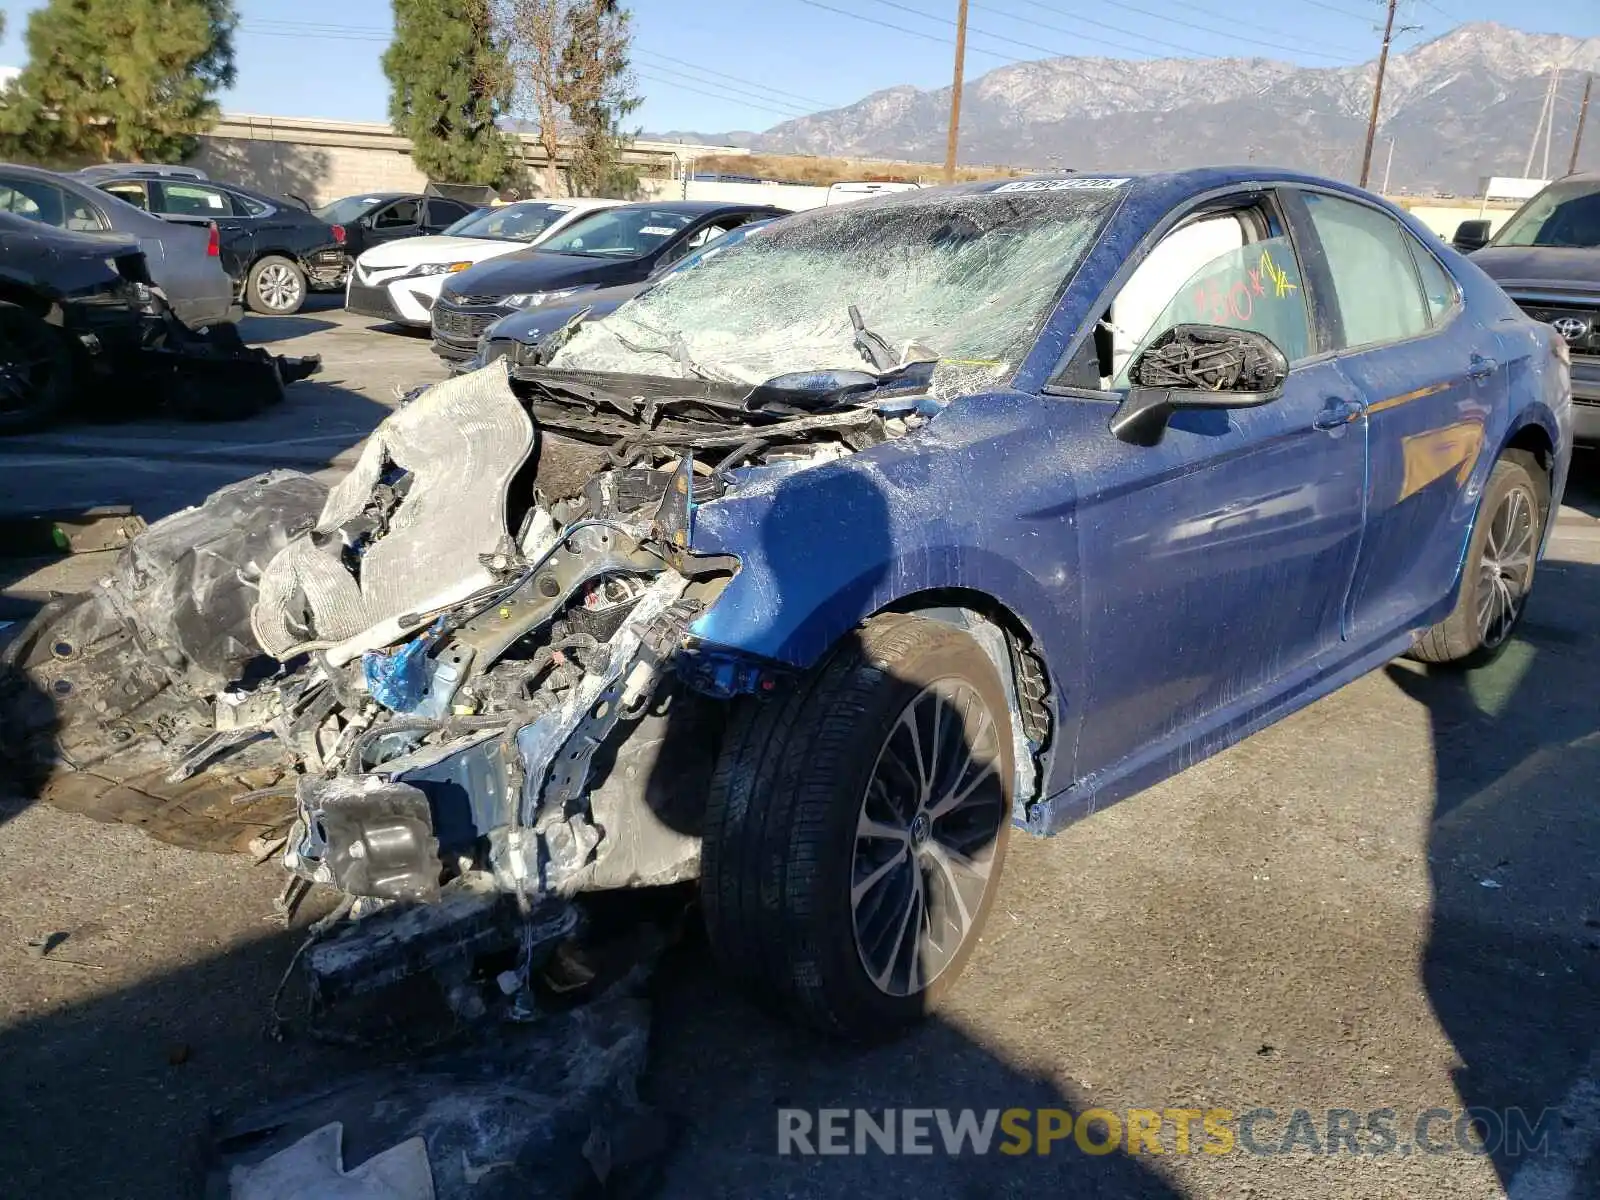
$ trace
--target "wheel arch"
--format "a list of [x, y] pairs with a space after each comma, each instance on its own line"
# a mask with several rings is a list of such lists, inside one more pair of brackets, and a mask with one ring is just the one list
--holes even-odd
[[995, 667], [1010, 704], [1017, 775], [1014, 818], [1026, 826], [1030, 812], [1044, 799], [1061, 727], [1058, 709], [1061, 694], [1030, 623], [1015, 609], [989, 593], [970, 587], [946, 586], [909, 593], [878, 609], [872, 616], [889, 613], [923, 617], [962, 629], [974, 638]]
[[56, 303], [36, 289], [15, 280], [0, 277], [0, 303], [11, 304], [48, 321], [60, 311]]

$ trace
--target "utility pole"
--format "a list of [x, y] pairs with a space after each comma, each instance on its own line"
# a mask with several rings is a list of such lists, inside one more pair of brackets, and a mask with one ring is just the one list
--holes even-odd
[[1589, 108], [1594, 79], [1592, 74], [1587, 76], [1580, 108], [1567, 175], [1576, 174], [1578, 161], [1587, 115]]
[[1552, 76], [1546, 92], [1525, 165], [1524, 178], [1531, 178], [1533, 161], [1538, 149], [1539, 140], [1544, 130], [1546, 119], [1553, 116], [1554, 86], [1554, 76]]
[[1368, 182], [1373, 148], [1379, 116], [1388, 57], [1393, 36], [1398, 0], [1387, 0], [1387, 12], [1380, 55], [1378, 60], [1372, 105], [1366, 135], [1359, 181], [1359, 186], [1365, 188]]
[[1555, 108], [1561, 74], [1561, 68], [1557, 67], [1552, 80], [1550, 107], [1546, 132], [1544, 154], [1541, 178], [1548, 180], [1550, 176], [1550, 169], [1549, 165], [1556, 109]]
[[1387, 196], [1389, 189], [1390, 175], [1394, 153], [1395, 143], [1395, 138], [1391, 137], [1386, 160], [1382, 186], [1379, 193]]
[[948, 185], [954, 183], [958, 152], [960, 109], [964, 75], [964, 57], [968, 11], [968, 0], [959, 0], [952, 94], [946, 157], [942, 182]]

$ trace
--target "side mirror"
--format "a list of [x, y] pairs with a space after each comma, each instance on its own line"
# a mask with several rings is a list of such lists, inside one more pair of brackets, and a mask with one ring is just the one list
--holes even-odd
[[1484, 247], [1490, 240], [1490, 221], [1481, 219], [1460, 222], [1451, 241], [1454, 248], [1463, 253], [1470, 253]]
[[1287, 357], [1268, 337], [1255, 331], [1196, 324], [1180, 324], [1164, 332], [1137, 357], [1131, 371], [1132, 386], [1110, 422], [1111, 433], [1127, 443], [1147, 446], [1159, 443], [1173, 414], [1181, 409], [1231, 409], [1259, 407], [1280, 397], [1288, 371]]

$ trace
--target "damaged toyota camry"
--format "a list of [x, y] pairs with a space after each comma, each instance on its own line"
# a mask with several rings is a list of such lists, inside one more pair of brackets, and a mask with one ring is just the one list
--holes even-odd
[[[424, 390], [376, 429], [352, 470], [333, 487], [284, 471], [241, 482], [150, 528], [91, 593], [54, 602], [8, 652], [55, 711], [45, 796], [65, 807], [162, 826], [177, 840], [219, 815], [280, 853], [295, 882], [338, 888], [358, 928], [389, 913], [455, 930], [405, 960], [507, 940], [525, 949], [497, 979], [509, 995], [581, 893], [696, 880], [712, 944], [730, 973], [815, 1026], [850, 1035], [883, 1035], [926, 1013], [960, 974], [994, 899], [1011, 827], [1047, 834], [1224, 747], [1395, 656], [1475, 663], [1503, 648], [1519, 621], [1570, 461], [1570, 386], [1562, 340], [1521, 314], [1479, 270], [1378, 198], [1337, 183], [1256, 168], [1113, 177], [1074, 175], [928, 190], [795, 215], [592, 322], [581, 314], [512, 369], [503, 361]], [[354, 959], [312, 963], [331, 987]]]

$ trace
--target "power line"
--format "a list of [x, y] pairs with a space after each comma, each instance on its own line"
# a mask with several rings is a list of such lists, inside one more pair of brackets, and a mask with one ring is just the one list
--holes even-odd
[[[954, 46], [954, 39], [941, 37], [922, 31], [863, 15], [823, 3], [819, 0], [798, 0], [802, 4], [866, 23], [909, 35], [940, 44]], [[1030, 61], [977, 47], [968, 47], [968, 53], [979, 53], [1011, 63], [1018, 64]]]
[[1323, 0], [1302, 0], [1303, 3], [1368, 23], [1376, 22], [1376, 14], [1364, 14], [1353, 12], [1351, 10], [1327, 3]]
[[789, 111], [773, 108], [766, 104], [701, 89], [669, 79], [664, 79], [652, 76], [649, 68], [636, 68], [636, 72], [642, 77], [662, 84], [727, 102], [731, 100], [749, 107], [769, 112], [788, 120], [794, 119], [798, 116], [809, 115], [802, 112]]
[[647, 69], [661, 75], [674, 76], [681, 81], [714, 89], [726, 98], [765, 103], [773, 111], [790, 110], [794, 116], [810, 115], [813, 109], [728, 84], [700, 79], [686, 73], [669, 68], [646, 64], [642, 67], [636, 65], [633, 69], [638, 72]]
[[[1051, 48], [993, 33], [968, 24], [968, 32], [1054, 57], [1076, 57]], [[944, 25], [955, 26], [956, 22], [892, 0], [876, 0], [876, 2]], [[1077, 35], [1088, 41], [1139, 52], [1140, 48], [1097, 38]]]
[[[1277, 42], [1243, 35], [1236, 32], [1181, 19], [1167, 14], [1154, 12], [1124, 3], [1118, 3], [1119, 10], [1130, 12], [1194, 30], [1227, 38], [1234, 41], [1325, 58], [1338, 57], [1317, 51], [1306, 50], [1303, 46]], [[1081, 20], [1076, 14], [1031, 0], [1019, 0], [1031, 7]], [[1351, 48], [1340, 46], [1328, 47], [1345, 54], [1359, 53]], [[1266, 29], [1262, 32], [1279, 33], [1289, 37], [1294, 35], [1282, 30]], [[1252, 23], [1253, 28], [1262, 28]]]
[[818, 108], [834, 108], [838, 105], [772, 87], [764, 82], [749, 79], [706, 68], [693, 62], [647, 50], [639, 50], [634, 52], [652, 58], [674, 63], [703, 75], [711, 76], [736, 83], [752, 85], [773, 96], [787, 97]]

